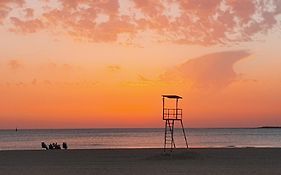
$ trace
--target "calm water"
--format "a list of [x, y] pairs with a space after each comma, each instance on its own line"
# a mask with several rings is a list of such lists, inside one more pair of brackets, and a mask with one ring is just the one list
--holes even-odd
[[[67, 142], [70, 149], [89, 149], [112, 148], [159, 148], [163, 146], [164, 133], [162, 128], [148, 129], [141, 129], [69, 129], [47, 130], [20, 130], [17, 132], [13, 130], [0, 130], [0, 150], [34, 149], [41, 149], [41, 142], [43, 141], [47, 143], [57, 142], [60, 144], [63, 142]], [[189, 143], [191, 147], [281, 147], [281, 129], [187, 129]], [[175, 139], [177, 147], [184, 147], [184, 139], [180, 129], [175, 131]]]

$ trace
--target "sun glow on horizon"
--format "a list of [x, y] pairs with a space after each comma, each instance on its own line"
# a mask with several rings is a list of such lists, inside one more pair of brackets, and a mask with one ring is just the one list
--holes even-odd
[[59, 0], [40, 1], [24, 0], [6, 0], [0, 2], [0, 47], [0, 129], [9, 128], [78, 128], [111, 127], [162, 127], [161, 112], [161, 94], [178, 94], [183, 96], [182, 104], [185, 125], [189, 127], [249, 127], [269, 125], [281, 125], [280, 111], [281, 97], [280, 44], [281, 4], [279, 0], [274, 1], [270, 4], [258, 0], [232, 1], [228, 0], [208, 1], [188, 1], [113, 0], [107, 1], [75, 0], [71, 1]]

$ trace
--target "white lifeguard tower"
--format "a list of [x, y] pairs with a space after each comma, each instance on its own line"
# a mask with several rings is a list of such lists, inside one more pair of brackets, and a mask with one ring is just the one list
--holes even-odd
[[[163, 105], [163, 120], [165, 120], [165, 124], [164, 151], [165, 152], [166, 152], [168, 148], [170, 151], [171, 152], [176, 146], [174, 138], [174, 130], [175, 122], [178, 121], [180, 122], [182, 129], [186, 145], [186, 148], [188, 148], [188, 144], [187, 139], [185, 132], [183, 123], [182, 118], [182, 109], [179, 108], [178, 105], [179, 100], [183, 98], [177, 95], [162, 95]], [[166, 108], [165, 105], [165, 100], [175, 100], [175, 106], [171, 108]]]

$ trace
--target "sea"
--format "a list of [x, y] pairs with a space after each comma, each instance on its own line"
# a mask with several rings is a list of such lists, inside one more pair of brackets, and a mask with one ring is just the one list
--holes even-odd
[[[131, 148], [162, 148], [164, 143], [164, 128], [107, 128], [105, 129], [30, 129], [20, 130], [22, 129], [14, 130], [0, 130], [0, 150], [41, 150], [41, 142], [45, 142], [46, 144], [55, 143], [61, 144], [66, 141], [69, 149], [108, 149]], [[224, 147], [228, 148], [255, 147], [281, 147], [281, 129], [275, 128], [186, 128], [185, 131], [186, 131], [189, 147], [194, 148], [219, 148]], [[185, 142], [182, 130], [177, 128], [174, 133], [176, 147], [181, 148], [185, 148]]]

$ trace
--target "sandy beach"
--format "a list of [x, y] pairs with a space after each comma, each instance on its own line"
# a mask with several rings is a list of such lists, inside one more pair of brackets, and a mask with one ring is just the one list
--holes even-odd
[[192, 149], [186, 150], [182, 149], [178, 149], [170, 155], [164, 155], [162, 149], [117, 149], [83, 150], [58, 150], [46, 151], [42, 150], [26, 151], [0, 151], [0, 174], [3, 175], [85, 175], [91, 174], [104, 175], [115, 175], [113, 174], [128, 175], [134, 174], [141, 175], [145, 174], [162, 175], [169, 174], [173, 175], [182, 174], [201, 174], [208, 175], [223, 174], [232, 175], [253, 174], [257, 175], [262, 174], [281, 174], [281, 149], [277, 148], [205, 148], [200, 149]]

